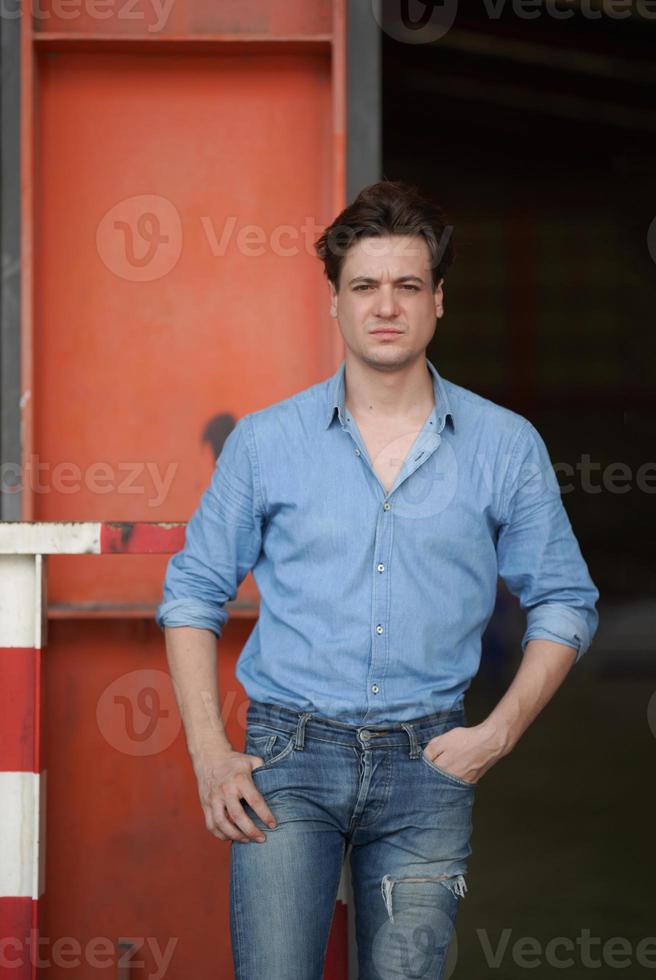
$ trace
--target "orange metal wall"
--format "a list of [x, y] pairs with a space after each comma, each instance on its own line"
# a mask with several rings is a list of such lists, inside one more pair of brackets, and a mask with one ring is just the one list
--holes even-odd
[[[317, 379], [330, 362], [330, 333], [320, 264], [305, 246], [304, 230], [329, 218], [331, 203], [331, 63], [326, 53], [116, 55], [67, 52], [41, 58], [39, 92], [39, 132], [34, 309], [34, 440], [44, 478], [62, 460], [80, 468], [59, 479], [62, 491], [34, 494], [33, 517], [40, 520], [98, 519], [179, 520], [198, 497], [211, 472], [214, 454], [202, 435], [214, 416], [227, 413], [236, 418]], [[137, 570], [128, 557], [104, 561], [102, 571], [93, 558], [52, 564], [51, 601], [149, 601], [161, 584], [161, 561], [143, 562]], [[157, 472], [170, 486], [163, 500], [157, 492]], [[107, 478], [94, 464], [107, 463]], [[101, 483], [116, 489], [100, 493]]]
[[[120, 16], [121, 4], [103, 21], [83, 2], [69, 19], [41, 4], [39, 17], [23, 23], [22, 81], [23, 253], [23, 520], [186, 521], [211, 475], [216, 453], [236, 418], [320, 380], [335, 369], [342, 352], [327, 307], [327, 289], [311, 243], [344, 202], [344, 14], [341, 0], [233, 0], [212, 4], [176, 1], [160, 24], [155, 4], [140, 1], [141, 18]], [[161, 946], [178, 937], [167, 978], [231, 977], [228, 930], [228, 845], [207, 834], [180, 728], [167, 679], [162, 635], [152, 620], [167, 560], [160, 556], [51, 557], [48, 584], [50, 608], [44, 719], [45, 762], [48, 772], [46, 875], [43, 933], [51, 938], [155, 937]], [[234, 664], [257, 615], [257, 591], [248, 576], [219, 647], [221, 693], [229, 733], [236, 747], [243, 744], [246, 697], [234, 678]], [[330, 977], [343, 976], [338, 950], [331, 950]], [[154, 717], [157, 725], [142, 755], [139, 742]], [[93, 977], [100, 969], [85, 961], [75, 976]], [[70, 969], [53, 964], [49, 977], [70, 976]]]

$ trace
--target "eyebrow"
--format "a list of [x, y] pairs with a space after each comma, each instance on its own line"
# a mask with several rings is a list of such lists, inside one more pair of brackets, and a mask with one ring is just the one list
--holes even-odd
[[[424, 284], [424, 280], [416, 275], [406, 275], [397, 278], [394, 282], [396, 283], [413, 282]], [[356, 283], [367, 283], [378, 284], [380, 280], [370, 277], [362, 276], [358, 276], [349, 281], [349, 286], [350, 286]]]

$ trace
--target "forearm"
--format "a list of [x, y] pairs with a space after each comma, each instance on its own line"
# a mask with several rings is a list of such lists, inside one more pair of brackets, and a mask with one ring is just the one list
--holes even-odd
[[216, 657], [216, 636], [211, 630], [185, 626], [181, 627], [166, 627], [164, 631], [168, 664], [176, 698], [183, 723], [189, 752], [193, 759], [209, 748], [214, 751], [218, 748], [230, 752], [232, 747], [226, 736], [220, 711]]
[[164, 628], [167, 656], [174, 689], [185, 730], [189, 750], [198, 784], [199, 794], [207, 829], [219, 839], [243, 842], [256, 841], [264, 844], [267, 838], [240, 805], [243, 798], [247, 801], [261, 820], [274, 830], [277, 822], [267, 803], [254, 784], [251, 776], [252, 768], [265, 760], [251, 754], [235, 752], [225, 734], [220, 712], [216, 660], [216, 635], [211, 629], [181, 626]]
[[509, 688], [483, 724], [499, 747], [500, 755], [509, 753], [525, 731], [561, 685], [576, 660], [576, 651], [574, 647], [544, 639], [533, 639], [528, 642], [519, 668]]

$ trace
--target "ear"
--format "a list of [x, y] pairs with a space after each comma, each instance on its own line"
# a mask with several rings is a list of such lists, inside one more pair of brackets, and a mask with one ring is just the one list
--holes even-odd
[[444, 281], [442, 277], [438, 282], [437, 286], [434, 292], [435, 311], [438, 318], [442, 317], [444, 311], [443, 302], [444, 302], [443, 289], [442, 285]]
[[333, 283], [329, 281], [330, 303], [330, 315], [335, 318], [337, 317], [337, 305], [338, 301], [337, 296], [337, 292]]

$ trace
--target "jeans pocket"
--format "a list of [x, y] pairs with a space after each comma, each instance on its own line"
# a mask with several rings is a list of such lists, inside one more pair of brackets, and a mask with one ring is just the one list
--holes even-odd
[[437, 766], [433, 761], [429, 759], [425, 753], [425, 748], [423, 748], [421, 754], [421, 759], [430, 770], [454, 784], [473, 791], [477, 785], [467, 781]]
[[264, 761], [264, 765], [255, 767], [252, 772], [271, 767], [279, 763], [292, 751], [294, 743], [294, 735], [286, 731], [281, 731], [259, 723], [255, 724], [248, 723], [244, 753], [260, 756]]

